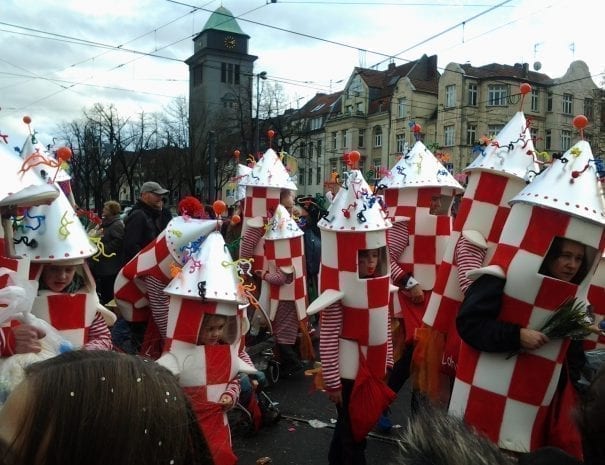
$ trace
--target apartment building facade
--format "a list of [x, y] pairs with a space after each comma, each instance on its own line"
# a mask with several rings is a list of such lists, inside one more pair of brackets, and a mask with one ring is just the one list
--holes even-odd
[[[437, 56], [424, 56], [417, 60], [400, 66], [391, 65], [384, 71], [355, 67], [343, 91], [331, 95], [317, 94], [295, 116], [301, 134], [289, 151], [299, 159], [299, 193], [309, 195], [325, 193], [335, 177], [345, 171], [343, 155], [354, 149], [361, 153], [359, 168], [370, 183], [381, 178], [413, 144], [418, 136], [437, 155], [452, 173], [460, 173], [473, 159], [473, 147], [482, 135], [494, 136], [516, 112], [522, 110], [531, 121], [531, 131], [539, 151], [564, 152], [577, 140], [578, 135], [572, 124], [573, 116], [584, 113], [590, 120], [584, 134], [597, 156], [605, 145], [603, 91], [595, 84], [585, 63], [581, 61], [572, 62], [564, 76], [554, 79], [544, 74], [529, 70], [528, 64], [503, 65], [493, 64], [477, 67], [467, 64], [449, 63], [441, 74], [437, 68]], [[533, 87], [531, 93], [522, 98], [519, 87], [525, 81]]]

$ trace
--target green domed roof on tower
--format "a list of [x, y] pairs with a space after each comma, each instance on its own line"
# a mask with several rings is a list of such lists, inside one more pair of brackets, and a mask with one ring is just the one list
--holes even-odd
[[214, 30], [237, 34], [246, 35], [242, 30], [231, 12], [226, 8], [221, 6], [213, 12], [201, 32], [208, 30]]

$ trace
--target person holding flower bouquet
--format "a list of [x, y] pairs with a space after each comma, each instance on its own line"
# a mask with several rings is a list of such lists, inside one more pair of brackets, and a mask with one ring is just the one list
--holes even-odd
[[[557, 386], [557, 393], [563, 393], [569, 385], [580, 378], [580, 371], [586, 362], [580, 340], [588, 333], [591, 322], [584, 304], [571, 295], [536, 329], [500, 319], [501, 310], [505, 296], [504, 289], [507, 279], [491, 274], [482, 274], [468, 289], [456, 320], [457, 329], [462, 340], [474, 349], [481, 352], [504, 353], [509, 358], [522, 353], [531, 353], [541, 348], [551, 340], [567, 338], [571, 340], [566, 352], [565, 360]], [[556, 236], [544, 258], [538, 274], [577, 285], [586, 277], [589, 268], [586, 246], [578, 241]], [[498, 373], [497, 376], [514, 376], [514, 373]], [[537, 376], [534, 372], [526, 376]]]

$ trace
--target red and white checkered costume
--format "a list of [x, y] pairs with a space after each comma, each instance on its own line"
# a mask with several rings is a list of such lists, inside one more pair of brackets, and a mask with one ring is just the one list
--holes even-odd
[[[605, 318], [605, 258], [601, 257], [595, 273], [591, 282], [588, 292], [588, 300], [595, 316]], [[605, 336], [592, 333], [584, 339], [584, 350], [605, 349]]]
[[[264, 239], [265, 228], [267, 223], [267, 218], [273, 215], [280, 203], [280, 195], [281, 189], [277, 188], [248, 186], [246, 189], [246, 196], [244, 208], [244, 221], [242, 227], [240, 250], [240, 258], [253, 258], [252, 271], [264, 271], [266, 268], [265, 262]], [[263, 223], [262, 227], [252, 228], [249, 226], [247, 220], [254, 218], [262, 218]]]
[[[179, 377], [179, 382], [188, 396], [210, 448], [215, 463], [225, 465], [235, 464], [237, 460], [231, 449], [231, 436], [226, 414], [219, 405], [219, 401], [223, 394], [230, 394], [235, 405], [239, 396], [239, 383], [236, 377], [241, 368], [238, 357], [239, 349], [239, 337], [234, 344], [202, 345], [196, 344], [205, 314], [217, 313], [234, 315], [237, 311], [233, 305], [208, 301], [204, 303], [198, 300], [170, 296], [167, 338], [164, 353], [157, 362], [167, 367]], [[242, 332], [235, 330], [236, 335]]]
[[[454, 376], [458, 357], [458, 349], [460, 341], [455, 324], [455, 319], [464, 296], [463, 292], [470, 284], [465, 275], [468, 271], [483, 266], [491, 257], [499, 240], [502, 229], [510, 211], [509, 200], [521, 191], [526, 184], [521, 178], [509, 177], [496, 172], [473, 170], [469, 172], [468, 184], [460, 203], [459, 211], [454, 222], [453, 230], [441, 263], [433, 291], [430, 296], [423, 319], [424, 323], [445, 336], [445, 351], [442, 358], [441, 370], [449, 376]], [[468, 235], [477, 234], [485, 241], [480, 247], [464, 237], [465, 231], [473, 231]]]
[[[63, 338], [72, 343], [75, 348], [84, 348], [90, 350], [112, 350], [113, 346], [109, 329], [102, 315], [99, 311], [100, 303], [94, 287], [94, 280], [86, 263], [82, 263], [85, 281], [83, 287], [74, 293], [56, 292], [42, 289], [38, 291], [38, 295], [34, 301], [31, 313], [37, 317], [45, 321], [55, 328]], [[32, 264], [30, 274], [31, 279], [39, 280], [45, 264]]]
[[[462, 342], [449, 412], [462, 416], [464, 420], [482, 432], [504, 449], [521, 452], [533, 450], [544, 445], [547, 413], [559, 380], [561, 368], [567, 350], [568, 340], [553, 340], [538, 349], [507, 358], [507, 354], [480, 352]], [[538, 271], [554, 237], [563, 237], [581, 242], [597, 250], [603, 250], [605, 239], [602, 225], [571, 216], [567, 213], [521, 203], [514, 203], [501, 235], [500, 241], [490, 262], [492, 269], [506, 279], [499, 320], [517, 324], [522, 327], [540, 328], [548, 316], [570, 297], [586, 300], [586, 286], [569, 283], [542, 275]], [[583, 281], [591, 280], [589, 275]]]
[[[372, 249], [386, 246], [386, 231], [336, 233], [322, 229], [322, 260], [319, 279], [320, 293], [331, 289], [345, 291], [341, 300], [342, 316], [342, 325], [340, 331], [333, 334], [331, 340], [327, 339], [322, 328], [322, 336], [320, 348], [324, 381], [328, 390], [337, 390], [340, 385], [340, 378], [355, 379], [359, 363], [359, 350], [363, 354], [372, 373], [377, 377], [385, 377], [388, 357], [392, 358], [388, 328], [388, 306], [390, 295], [390, 273], [376, 278], [366, 279], [359, 279], [357, 265], [357, 251], [364, 249]], [[337, 365], [326, 364], [327, 352], [338, 353]], [[321, 319], [329, 318], [330, 308], [327, 308]], [[334, 341], [337, 341], [338, 350], [334, 352]]]
[[[435, 215], [429, 213], [432, 198], [437, 195], [453, 197], [456, 192], [453, 188], [424, 187], [422, 188], [389, 189], [385, 190], [385, 203], [393, 206], [388, 208], [390, 216], [395, 218], [393, 229], [388, 232], [390, 252], [392, 260], [400, 252], [395, 263], [391, 263], [391, 269], [397, 277], [411, 273], [425, 293], [425, 303], [418, 305], [412, 303], [403, 292], [396, 293], [392, 300], [394, 317], [403, 317], [405, 322], [406, 342], [412, 342], [416, 328], [420, 327], [426, 303], [435, 282], [437, 271], [450, 236], [452, 219], [449, 215]], [[398, 221], [397, 218], [410, 218]], [[405, 237], [406, 231], [408, 236], [406, 242]], [[397, 282], [393, 277], [393, 283]]]
[[[237, 460], [231, 449], [230, 432], [226, 414], [218, 403], [223, 394], [229, 394], [235, 403], [239, 394], [239, 383], [236, 377], [238, 372], [247, 369], [253, 372], [254, 368], [245, 365], [238, 357], [241, 347], [241, 338], [246, 329], [244, 313], [240, 306], [244, 302], [235, 268], [220, 232], [215, 231], [208, 236], [191, 256], [181, 271], [164, 290], [170, 295], [166, 339], [163, 355], [157, 361], [168, 368], [179, 377], [179, 381], [190, 398], [199, 422], [209, 444], [215, 464], [234, 465]], [[219, 314], [227, 317], [227, 323], [223, 333], [223, 343], [216, 345], [202, 345], [198, 340], [204, 317], [209, 314]]]
[[178, 217], [173, 219], [154, 241], [149, 244], [134, 257], [120, 270], [114, 285], [114, 294], [116, 302], [124, 319], [133, 322], [143, 322], [148, 321], [151, 310], [145, 278], [150, 277], [166, 285], [171, 281], [173, 268], [182, 266], [191, 251], [192, 245], [199, 238], [208, 234], [216, 228], [216, 221]]
[[267, 262], [267, 269], [270, 274], [285, 267], [292, 267], [294, 275], [292, 282], [279, 286], [270, 285], [270, 316], [273, 321], [279, 301], [294, 301], [299, 320], [306, 318], [307, 298], [306, 289], [306, 278], [303, 235], [285, 239], [265, 240], [265, 251]]

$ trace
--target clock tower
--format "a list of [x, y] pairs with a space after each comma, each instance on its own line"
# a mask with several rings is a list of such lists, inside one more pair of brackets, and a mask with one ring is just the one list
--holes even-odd
[[233, 15], [227, 8], [220, 6], [211, 15], [200, 33], [194, 37], [194, 54], [185, 61], [189, 68], [189, 112], [192, 147], [195, 151], [196, 140], [201, 144], [205, 140], [204, 133], [210, 130], [229, 131], [232, 125], [235, 132], [242, 133], [241, 128], [251, 124], [252, 108], [253, 64], [257, 57], [248, 53], [249, 36], [243, 32]]

